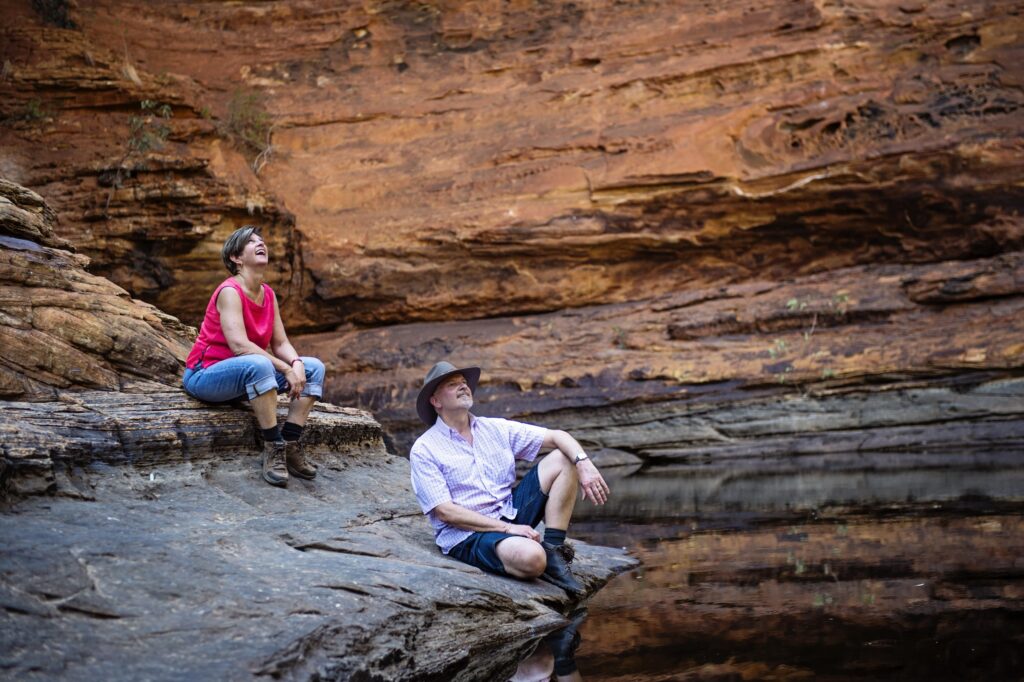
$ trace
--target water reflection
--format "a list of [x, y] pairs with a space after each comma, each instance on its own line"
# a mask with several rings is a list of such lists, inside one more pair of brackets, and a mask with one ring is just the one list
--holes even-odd
[[614, 505], [593, 512], [588, 505], [572, 533], [591, 542], [627, 546], [644, 562], [640, 569], [615, 579], [591, 601], [578, 659], [589, 680], [759, 679], [1022, 679], [1024, 665], [1024, 469], [1003, 466], [974, 470], [809, 471], [760, 475], [720, 472], [704, 477], [689, 467], [664, 467], [612, 480]]
[[576, 652], [580, 645], [581, 639], [579, 627], [586, 617], [587, 613], [585, 609], [579, 609], [571, 615], [569, 625], [542, 638], [531, 655], [520, 662], [509, 682], [547, 682], [553, 678], [561, 682], [579, 681], [583, 679], [578, 670], [576, 660]]

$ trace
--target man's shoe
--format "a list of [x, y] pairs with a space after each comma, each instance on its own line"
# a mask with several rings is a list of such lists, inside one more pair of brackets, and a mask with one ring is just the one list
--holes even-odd
[[581, 643], [581, 638], [578, 629], [587, 615], [587, 610], [581, 608], [573, 612], [569, 617], [570, 623], [565, 627], [549, 634], [542, 639], [548, 646], [553, 656], [555, 665], [554, 669], [557, 676], [568, 676], [577, 670], [575, 659], [575, 654]]
[[300, 441], [286, 441], [286, 457], [287, 471], [292, 475], [301, 479], [308, 480], [312, 480], [317, 474], [317, 468], [306, 460], [303, 446], [301, 445]]
[[541, 542], [547, 558], [547, 566], [540, 579], [562, 588], [573, 597], [582, 596], [586, 591], [582, 584], [573, 576], [560, 546], [556, 547], [546, 542]]
[[262, 464], [262, 477], [269, 484], [279, 487], [286, 487], [288, 480], [288, 470], [286, 464], [286, 444], [282, 441], [271, 441], [264, 444]]

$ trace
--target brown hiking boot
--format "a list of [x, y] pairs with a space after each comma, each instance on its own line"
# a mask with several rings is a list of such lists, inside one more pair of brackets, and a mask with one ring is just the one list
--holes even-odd
[[262, 467], [262, 477], [269, 484], [279, 487], [286, 487], [288, 480], [288, 470], [286, 466], [286, 444], [282, 441], [269, 441], [264, 444]]
[[312, 480], [317, 474], [317, 468], [306, 460], [303, 446], [299, 441], [286, 441], [286, 454], [287, 470], [291, 475], [306, 480]]

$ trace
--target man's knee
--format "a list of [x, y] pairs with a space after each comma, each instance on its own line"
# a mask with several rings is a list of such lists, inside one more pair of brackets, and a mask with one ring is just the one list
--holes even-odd
[[528, 578], [536, 578], [544, 572], [547, 564], [546, 555], [541, 545], [534, 541], [522, 538], [513, 543], [506, 539], [499, 547], [504, 546], [506, 556], [501, 558], [507, 571], [517, 577]]
[[546, 555], [541, 545], [535, 542], [531, 542], [528, 550], [523, 550], [522, 567], [523, 572], [532, 577], [538, 577], [543, 573], [547, 565]]
[[547, 495], [550, 491], [551, 486], [557, 478], [565, 477], [572, 480], [573, 484], [578, 483], [578, 473], [574, 464], [558, 449], [553, 449], [545, 458], [541, 464], [542, 470], [540, 470], [542, 487]]

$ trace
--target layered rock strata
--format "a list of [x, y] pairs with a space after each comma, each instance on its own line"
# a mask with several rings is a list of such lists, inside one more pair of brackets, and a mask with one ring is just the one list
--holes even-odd
[[420, 428], [412, 409], [423, 374], [435, 360], [445, 357], [485, 368], [477, 403], [482, 413], [520, 417], [577, 431], [588, 446], [622, 449], [649, 458], [669, 458], [673, 452], [742, 453], [851, 449], [971, 446], [988, 441], [1010, 443], [1020, 436], [1021, 401], [1017, 384], [988, 383], [1020, 376], [1023, 360], [1024, 262], [1019, 251], [990, 258], [920, 266], [860, 266], [783, 282], [759, 282], [677, 293], [627, 304], [584, 308], [561, 313], [450, 323], [426, 323], [308, 336], [301, 341], [345, 378], [330, 388], [334, 400], [373, 409], [393, 436], [395, 452], [404, 452]]
[[54, 235], [58, 229], [56, 215], [38, 194], [0, 178], [0, 348], [0, 397], [10, 399], [55, 400], [62, 389], [79, 388], [118, 390], [133, 380], [145, 379], [172, 385], [177, 382], [188, 349], [188, 331], [178, 320], [141, 301], [131, 298], [125, 290], [87, 271], [88, 258], [67, 250], [68, 244]]
[[[307, 424], [305, 441], [321, 472], [313, 482], [293, 481], [287, 491], [265, 485], [258, 474], [259, 442], [251, 412], [237, 405], [215, 407], [190, 399], [177, 387], [189, 336], [181, 323], [84, 269], [88, 259], [68, 251], [54, 235], [55, 214], [36, 193], [0, 180], [0, 261], [4, 419], [0, 432], [0, 672], [16, 679], [248, 679], [259, 676], [329, 679], [482, 679], [509, 674], [532, 640], [564, 624], [569, 598], [554, 586], [493, 577], [440, 555], [410, 487], [408, 461], [385, 453], [380, 425], [367, 412], [318, 403]], [[575, 571], [590, 592], [635, 563], [621, 551], [578, 544]]]
[[[260, 209], [283, 259], [275, 284], [288, 291], [288, 328], [327, 329], [339, 323], [377, 324], [490, 317], [631, 301], [728, 283], [773, 280], [867, 264], [932, 262], [990, 256], [1022, 247], [1020, 146], [1022, 129], [1021, 2], [796, 1], [751, 6], [743, 2], [549, 3], [525, 6], [481, 1], [325, 5], [308, 2], [149, 5], [106, 0], [72, 8], [65, 17], [42, 16], [18, 0], [5, 0], [4, 97], [3, 164], [68, 216], [62, 231], [120, 285], [193, 322], [219, 266], [215, 248], [227, 230]], [[174, 116], [140, 124], [170, 128], [164, 148], [124, 155], [138, 135], [141, 101], [168, 103]], [[261, 167], [238, 131], [255, 117], [271, 161]]]

